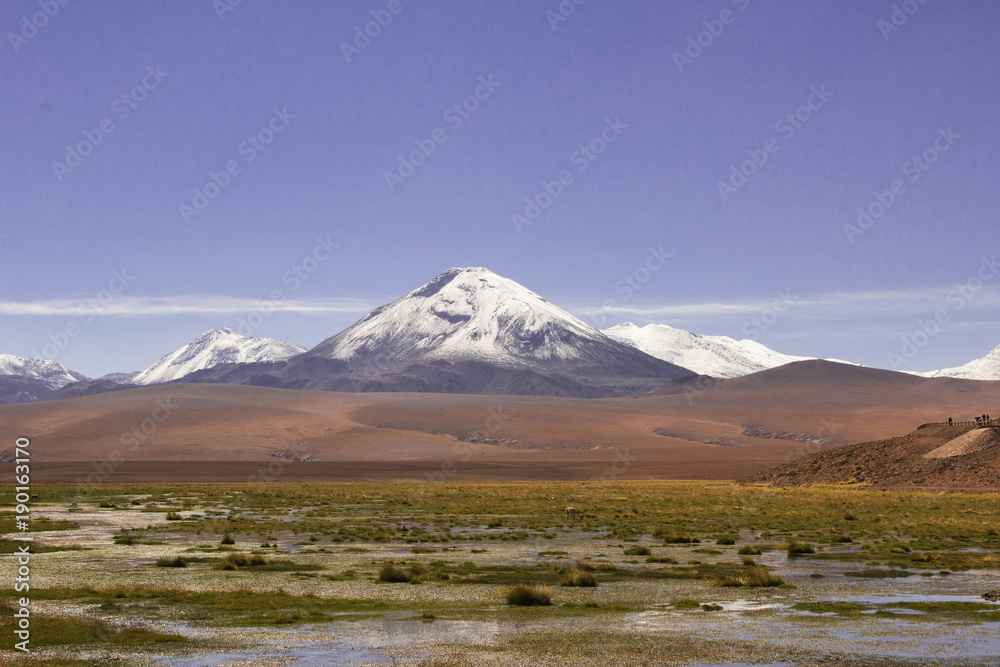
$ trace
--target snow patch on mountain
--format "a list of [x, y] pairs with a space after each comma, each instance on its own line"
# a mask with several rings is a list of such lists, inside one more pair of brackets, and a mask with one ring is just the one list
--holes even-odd
[[914, 373], [924, 377], [948, 377], [975, 380], [986, 380], [993, 381], [1000, 380], [1000, 345], [984, 356], [957, 367], [927, 372]]
[[280, 361], [304, 352], [305, 347], [272, 338], [247, 337], [227, 328], [206, 331], [189, 344], [168, 354], [133, 378], [132, 383], [142, 385], [156, 384], [178, 379], [192, 372], [223, 364]]
[[17, 375], [42, 381], [47, 387], [54, 390], [75, 382], [88, 380], [89, 378], [81, 374], [67, 369], [55, 361], [20, 357], [7, 354], [0, 354], [0, 375]]
[[651, 324], [641, 327], [631, 323], [625, 323], [603, 330], [606, 335], [658, 358], [689, 369], [700, 374], [723, 378], [734, 378], [810, 358], [788, 355], [779, 353], [755, 341], [747, 339], [739, 340], [724, 336], [705, 336], [660, 324]]

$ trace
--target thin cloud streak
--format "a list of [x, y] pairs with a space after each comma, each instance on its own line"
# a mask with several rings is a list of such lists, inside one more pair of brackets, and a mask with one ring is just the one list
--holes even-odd
[[[783, 317], [810, 319], [832, 319], [855, 318], [860, 315], [875, 314], [882, 316], [927, 316], [939, 308], [951, 311], [1000, 307], [1000, 289], [993, 287], [985, 288], [965, 299], [957, 286], [901, 291], [839, 292], [800, 298], [793, 290], [782, 290], [783, 294], [792, 294], [785, 302], [788, 307]], [[579, 316], [612, 315], [637, 318], [646, 321], [672, 319], [681, 320], [693, 320], [737, 316], [750, 316], [760, 313], [773, 305], [775, 298], [738, 301], [715, 301], [699, 303], [665, 304], [651, 304], [630, 302], [609, 304], [605, 306], [580, 305], [572, 310]], [[961, 298], [961, 309], [955, 306]]]
[[181, 295], [164, 297], [139, 297], [117, 296], [103, 304], [93, 299], [55, 299], [27, 302], [0, 301], [0, 315], [11, 316], [65, 316], [70, 317], [89, 316], [122, 317], [133, 318], [201, 314], [241, 314], [257, 310], [308, 315], [347, 314], [365, 314], [378, 305], [362, 299], [346, 298], [316, 299], [283, 299], [273, 300], [211, 295]]

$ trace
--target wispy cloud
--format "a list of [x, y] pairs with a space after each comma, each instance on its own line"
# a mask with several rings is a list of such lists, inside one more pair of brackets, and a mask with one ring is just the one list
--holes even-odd
[[[809, 296], [800, 295], [793, 289], [783, 289], [782, 294], [792, 294], [786, 301], [789, 306], [784, 316], [793, 319], [828, 320], [865, 318], [870, 316], [907, 317], [918, 317], [930, 315], [938, 308], [947, 308], [962, 296], [957, 287], [936, 287], [910, 290], [885, 290], [829, 293]], [[591, 302], [569, 303], [567, 309], [579, 316], [592, 317], [601, 314], [646, 322], [673, 322], [719, 320], [732, 317], [752, 316], [768, 308], [774, 303], [775, 296], [742, 300], [718, 300], [682, 303], [654, 303], [637, 300], [598, 306]], [[989, 286], [962, 301], [964, 310], [997, 309], [1000, 305], [1000, 289]]]
[[240, 314], [258, 310], [309, 315], [344, 314], [363, 315], [379, 304], [365, 300], [351, 298], [266, 300], [216, 295], [181, 295], [161, 297], [141, 297], [117, 296], [106, 303], [97, 303], [93, 299], [79, 298], [67, 298], [32, 301], [0, 301], [0, 316], [65, 316], [70, 317], [85, 316], [128, 317], [133, 318], [197, 314]]

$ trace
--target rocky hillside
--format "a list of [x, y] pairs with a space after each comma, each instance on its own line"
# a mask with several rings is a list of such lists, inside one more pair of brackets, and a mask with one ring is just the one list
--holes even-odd
[[967, 427], [924, 426], [905, 436], [830, 449], [771, 469], [748, 481], [764, 482], [780, 486], [795, 486], [817, 484], [858, 484], [877, 489], [943, 491], [1000, 491], [1000, 432], [996, 429], [971, 429]]

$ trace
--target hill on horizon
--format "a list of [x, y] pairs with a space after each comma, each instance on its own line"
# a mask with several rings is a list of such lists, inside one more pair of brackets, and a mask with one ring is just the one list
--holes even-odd
[[813, 454], [781, 465], [751, 477], [747, 481], [764, 482], [779, 486], [799, 486], [821, 484], [859, 485], [867, 488], [888, 490], [955, 491], [1000, 491], [1000, 427], [947, 426], [932, 424], [922, 426], [907, 435], [882, 440], [870, 441]]

